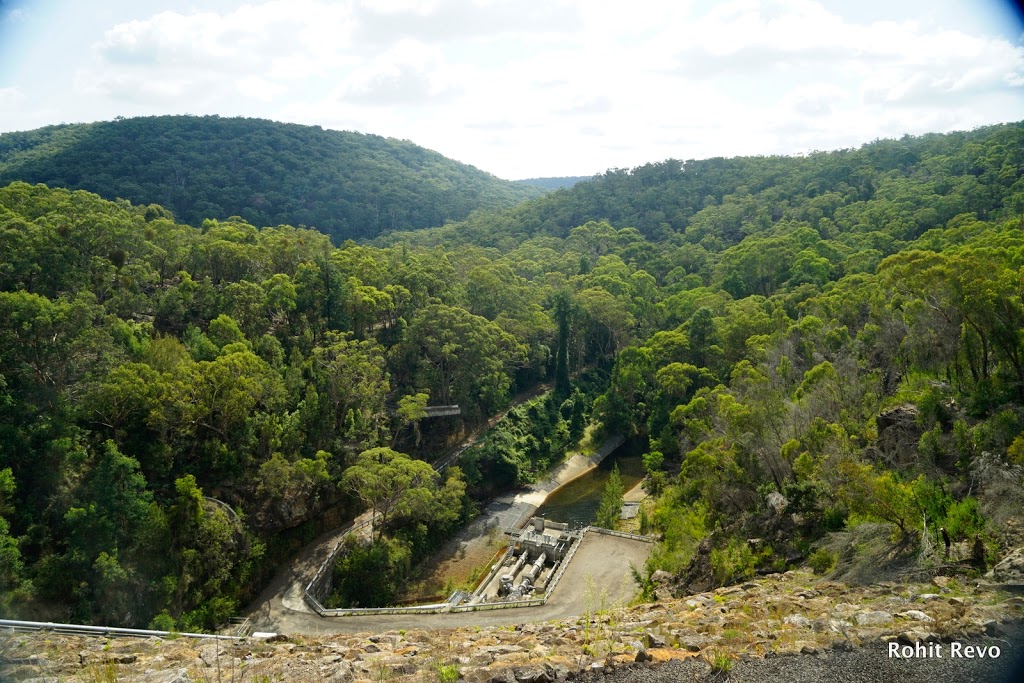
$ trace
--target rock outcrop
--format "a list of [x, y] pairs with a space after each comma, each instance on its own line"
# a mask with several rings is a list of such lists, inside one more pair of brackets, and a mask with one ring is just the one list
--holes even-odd
[[58, 680], [68, 683], [101, 680], [128, 680], [143, 683], [188, 683], [261, 680], [338, 682], [422, 680], [426, 671], [430, 680], [463, 680], [467, 683], [551, 683], [584, 672], [643, 666], [694, 658], [763, 658], [781, 655], [856, 649], [867, 643], [896, 640], [902, 644], [999, 637], [1006, 621], [1024, 618], [1024, 599], [984, 585], [962, 584], [951, 578], [928, 584], [882, 583], [870, 586], [852, 586], [793, 571], [681, 598], [613, 609], [541, 624], [427, 631], [416, 629], [357, 635], [296, 636], [232, 641], [87, 638], [48, 633], [0, 635], [0, 679], [5, 681]]
[[887, 409], [880, 413], [875, 420], [878, 432], [877, 447], [886, 461], [895, 466], [906, 465], [915, 462], [918, 456], [917, 447], [923, 432], [918, 422], [918, 408], [912, 404], [904, 404]]
[[997, 564], [986, 575], [987, 579], [1003, 584], [1008, 584], [1020, 586], [1024, 586], [1024, 547], [1020, 547], [1010, 553]]

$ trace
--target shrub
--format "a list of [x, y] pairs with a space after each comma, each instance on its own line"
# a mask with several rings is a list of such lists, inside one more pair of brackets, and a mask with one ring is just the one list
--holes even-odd
[[148, 628], [152, 630], [164, 631], [171, 632], [175, 630], [176, 624], [174, 619], [167, 610], [164, 610], [154, 617], [150, 623]]
[[824, 549], [819, 549], [810, 555], [807, 562], [815, 574], [821, 575], [830, 572], [834, 567], [837, 561], [836, 554]]
[[738, 539], [731, 539], [724, 548], [712, 550], [711, 555], [712, 574], [716, 585], [723, 585], [741, 579], [751, 578], [754, 574], [756, 560], [754, 555], [745, 541]]
[[945, 526], [952, 539], [971, 539], [983, 533], [985, 525], [985, 521], [976, 498], [969, 497], [950, 505], [947, 513]]
[[733, 662], [732, 657], [725, 651], [716, 649], [705, 657], [711, 668], [712, 673], [728, 673], [732, 670]]
[[446, 664], [439, 662], [434, 667], [437, 683], [457, 683], [460, 677], [460, 667], [456, 664]]

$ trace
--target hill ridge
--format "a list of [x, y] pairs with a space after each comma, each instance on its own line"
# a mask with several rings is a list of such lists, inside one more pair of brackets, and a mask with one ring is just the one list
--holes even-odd
[[474, 210], [503, 208], [543, 193], [540, 189], [503, 180], [470, 165], [458, 162], [411, 142], [372, 134], [241, 117], [175, 115], [115, 119], [96, 123], [53, 125], [31, 131], [0, 134], [0, 186], [17, 180], [70, 189], [84, 189], [108, 199], [125, 198], [135, 204], [157, 203], [171, 210], [179, 221], [199, 226], [205, 218], [225, 219], [236, 215], [260, 227], [283, 224], [310, 226], [331, 235], [337, 243], [350, 238], [369, 238], [385, 232], [433, 227], [465, 217]]

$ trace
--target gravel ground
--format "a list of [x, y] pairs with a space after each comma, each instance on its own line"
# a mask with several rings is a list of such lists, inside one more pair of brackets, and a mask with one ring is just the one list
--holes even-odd
[[687, 681], [726, 681], [736, 683], [1024, 683], [1024, 623], [1012, 626], [1008, 636], [999, 638], [977, 638], [963, 644], [997, 646], [1002, 650], [999, 659], [949, 659], [949, 645], [943, 646], [943, 659], [890, 660], [885, 643], [877, 643], [846, 652], [832, 650], [819, 655], [797, 655], [735, 662], [728, 674], [711, 672], [709, 666], [698, 658], [681, 661], [672, 661], [656, 667], [638, 666], [618, 669], [605, 673], [588, 673], [578, 679], [582, 683], [679, 683]]

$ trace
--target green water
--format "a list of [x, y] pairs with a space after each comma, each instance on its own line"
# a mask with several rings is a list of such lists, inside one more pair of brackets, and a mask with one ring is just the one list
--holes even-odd
[[570, 524], [570, 529], [588, 525], [594, 521], [607, 482], [615, 465], [618, 465], [625, 492], [634, 487], [643, 477], [642, 444], [626, 442], [603, 460], [597, 468], [580, 477], [553, 493], [538, 510], [536, 514], [555, 522], [565, 522]]

